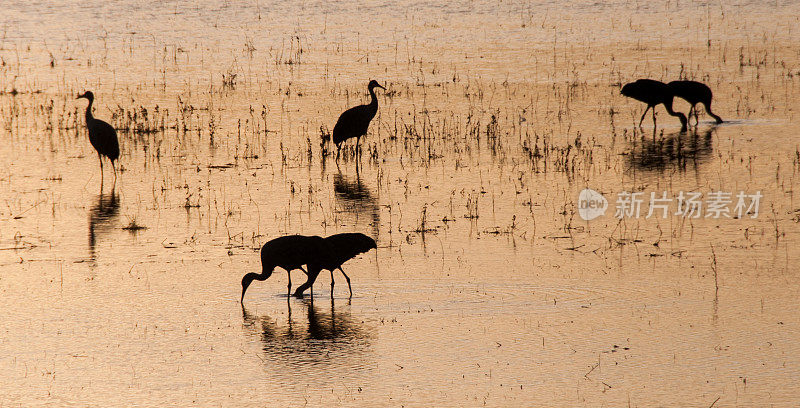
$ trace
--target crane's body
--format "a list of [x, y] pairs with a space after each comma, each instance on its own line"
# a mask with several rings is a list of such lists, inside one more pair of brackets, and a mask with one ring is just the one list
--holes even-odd
[[330, 261], [321, 266], [330, 271], [331, 277], [331, 293], [333, 293], [334, 284], [333, 271], [338, 268], [345, 277], [348, 284], [348, 288], [352, 297], [352, 292], [350, 277], [345, 273], [341, 267], [344, 263], [362, 253], [368, 252], [371, 249], [376, 249], [377, 245], [374, 239], [362, 233], [340, 233], [325, 238], [326, 243], [328, 243], [331, 251], [331, 256]]
[[358, 151], [360, 142], [360, 137], [366, 134], [370, 123], [376, 114], [378, 109], [378, 103], [374, 88], [386, 89], [373, 79], [368, 85], [371, 101], [369, 104], [357, 106], [349, 109], [342, 113], [335, 124], [332, 135], [332, 139], [337, 148], [337, 159], [339, 156], [342, 143], [346, 140], [354, 137], [357, 139], [356, 146], [356, 151]]
[[672, 81], [667, 84], [674, 95], [687, 101], [691, 106], [688, 116], [689, 119], [694, 114], [696, 120], [696, 124], [699, 123], [696, 106], [699, 102], [703, 104], [707, 113], [714, 118], [717, 124], [723, 123], [722, 119], [711, 111], [711, 105], [713, 94], [710, 88], [706, 85], [696, 81], [683, 80], [681, 81]]
[[103, 176], [103, 156], [107, 157], [111, 162], [116, 181], [116, 169], [114, 163], [118, 158], [120, 153], [119, 145], [116, 130], [108, 123], [99, 119], [94, 118], [91, 110], [94, 98], [92, 91], [88, 91], [83, 94], [77, 96], [78, 99], [83, 98], [88, 99], [89, 103], [85, 112], [86, 125], [88, 130], [90, 143], [97, 152], [100, 163], [101, 171], [101, 184]]
[[246, 291], [253, 280], [263, 281], [270, 277], [276, 267], [280, 267], [286, 270], [289, 275], [288, 291], [291, 287], [291, 270], [302, 269], [302, 265], [307, 265], [308, 271], [303, 270], [309, 276], [318, 274], [324, 263], [330, 262], [330, 252], [327, 244], [322, 237], [316, 236], [289, 235], [274, 239], [264, 244], [261, 250], [262, 273], [248, 273], [242, 279], [242, 302]]
[[647, 108], [640, 119], [639, 125], [640, 127], [648, 110], [653, 109], [653, 118], [654, 126], [656, 125], [655, 108], [658, 104], [663, 104], [667, 111], [672, 116], [676, 116], [681, 120], [682, 131], [686, 130], [687, 126], [687, 121], [686, 116], [682, 113], [674, 111], [672, 107], [674, 97], [670, 87], [662, 82], [649, 79], [638, 79], [637, 81], [624, 85], [621, 90], [622, 95], [638, 100], [647, 104]]

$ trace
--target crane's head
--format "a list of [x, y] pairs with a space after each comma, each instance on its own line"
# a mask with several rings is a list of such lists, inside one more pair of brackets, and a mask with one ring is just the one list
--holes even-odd
[[243, 276], [241, 283], [242, 287], [242, 291], [241, 298], [240, 302], [242, 302], [246, 291], [248, 287], [249, 287], [253, 280], [263, 281], [270, 277], [275, 266], [276, 265], [265, 263], [262, 257], [262, 274], [252, 273], [248, 273]]
[[89, 100], [89, 101], [93, 101], [94, 97], [92, 92], [90, 91], [86, 91], [85, 93], [81, 94], [78, 95], [76, 99], [85, 98]]
[[377, 87], [385, 90], [387, 88], [385, 88], [379, 84], [376, 80], [371, 80], [368, 86], [369, 90], [371, 90]]
[[243, 277], [241, 282], [242, 288], [241, 297], [240, 302], [243, 303], [243, 299], [246, 291], [249, 286], [255, 278], [258, 275], [254, 273], [248, 273]]
[[622, 95], [630, 97], [632, 94], [635, 86], [634, 83], [629, 83], [627, 84], [626, 84], [622, 87], [620, 92]]

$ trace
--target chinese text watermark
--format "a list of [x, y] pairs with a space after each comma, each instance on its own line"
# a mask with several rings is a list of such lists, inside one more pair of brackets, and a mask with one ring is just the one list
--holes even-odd
[[[710, 218], [714, 219], [729, 218], [735, 218], [740, 219], [746, 216], [758, 218], [760, 203], [763, 196], [760, 191], [750, 194], [740, 191], [736, 194], [723, 191], [711, 191], [706, 193], [690, 191], [680, 191], [676, 196], [670, 195], [667, 191], [657, 192], [634, 192], [624, 191], [617, 194], [614, 217], [619, 219], [626, 218], [648, 218], [657, 217], [666, 218], [670, 215], [686, 218]], [[585, 220], [590, 220], [605, 214], [608, 202], [602, 194], [587, 188], [580, 192], [578, 203], [579, 214]]]

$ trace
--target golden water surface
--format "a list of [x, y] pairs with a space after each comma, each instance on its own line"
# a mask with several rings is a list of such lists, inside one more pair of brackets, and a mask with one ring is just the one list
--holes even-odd
[[[231, 1], [39, 2], [8, 0], [0, 20], [0, 406], [700, 406], [794, 406], [800, 403], [800, 252], [797, 248], [800, 205], [793, 200], [800, 169], [800, 31], [798, 2], [699, 1], [377, 2], [366, 3]], [[261, 269], [258, 251], [266, 241], [285, 234], [328, 235], [358, 231], [376, 238], [378, 248], [344, 264], [353, 282], [352, 300], [340, 273], [332, 293], [327, 271], [317, 280], [313, 297], [287, 298], [285, 271], [253, 284], [240, 305], [241, 277]], [[637, 126], [645, 105], [619, 94], [621, 85], [639, 78], [699, 80], [714, 89], [713, 110], [726, 121], [718, 126], [705, 114], [687, 133], [659, 105], [655, 131], [650, 114]], [[334, 145], [322, 143], [343, 110], [368, 101], [368, 80], [379, 80], [379, 110], [357, 156], [348, 140], [337, 163]], [[675, 198], [682, 192], [732, 192], [731, 217], [682, 217], [674, 200], [668, 215], [647, 216], [650, 192]], [[74, 98], [88, 89], [95, 93], [94, 115], [117, 127], [121, 148], [116, 182], [107, 161], [102, 186], [97, 156], [89, 142], [83, 118], [87, 100]], [[606, 214], [588, 222], [579, 216], [579, 193], [589, 187], [609, 200]], [[643, 192], [641, 216], [614, 217], [620, 192]], [[739, 193], [761, 196], [758, 213], [733, 211]], [[675, 109], [688, 113], [689, 104], [677, 99]]]

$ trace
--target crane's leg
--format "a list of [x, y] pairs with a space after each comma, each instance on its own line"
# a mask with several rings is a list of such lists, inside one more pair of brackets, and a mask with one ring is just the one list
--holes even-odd
[[351, 284], [349, 276], [345, 273], [341, 267], [339, 267], [339, 269], [345, 277], [347, 282], [349, 291], [350, 293], [350, 297], [352, 297], [352, 291]]
[[335, 283], [334, 281], [333, 270], [330, 270], [331, 282], [331, 296], [333, 296], [333, 292]]
[[98, 151], [98, 156], [100, 164], [101, 172], [101, 187], [103, 183], [103, 165], [102, 156]]
[[117, 178], [117, 174], [115, 166], [114, 161], [111, 161], [112, 167], [114, 174], [114, 182], [115, 182]]
[[639, 126], [640, 127], [641, 127], [643, 120], [648, 111], [651, 107], [649, 104], [646, 109], [640, 119]]
[[360, 156], [361, 151], [360, 150], [360, 136], [357, 137], [356, 148], [356, 155], [359, 156]]
[[653, 107], [652, 112], [654, 127], [656, 127], [657, 126], [656, 121], [656, 114], [655, 107]]
[[[291, 271], [289, 270], [287, 270], [288, 278], [287, 295], [291, 294]], [[308, 272], [301, 266], [298, 268], [304, 273], [308, 276]]]
[[[295, 290], [294, 295], [296, 297], [303, 297], [303, 293], [306, 289], [313, 288], [313, 284], [318, 276], [321, 270], [319, 267], [308, 265], [309, 269], [308, 278], [306, 282], [301, 285]], [[313, 291], [312, 293], [312, 300], [313, 298]]]
[[[301, 271], [303, 271], [307, 276], [309, 275], [308, 271], [301, 266], [300, 267]], [[313, 284], [311, 288], [311, 294], [313, 298]]]
[[337, 151], [336, 157], [337, 163], [340, 156], [341, 146], [341, 142], [336, 144], [337, 150]]

